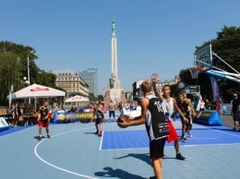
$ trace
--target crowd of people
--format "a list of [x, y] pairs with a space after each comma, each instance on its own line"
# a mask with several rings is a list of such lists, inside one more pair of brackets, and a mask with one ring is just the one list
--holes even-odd
[[37, 118], [34, 110], [30, 110], [27, 105], [27, 103], [25, 103], [13, 102], [10, 107], [10, 111], [9, 112], [10, 116], [7, 121], [9, 123], [10, 127], [23, 126], [28, 125], [32, 125], [37, 123]]

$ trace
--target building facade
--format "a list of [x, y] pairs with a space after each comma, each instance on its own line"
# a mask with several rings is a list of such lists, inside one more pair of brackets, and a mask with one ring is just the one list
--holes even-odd
[[68, 98], [76, 95], [80, 95], [86, 97], [90, 96], [89, 95], [89, 85], [83, 80], [79, 74], [69, 73], [60, 73], [56, 74], [56, 86], [65, 90], [66, 92], [66, 98]]
[[84, 81], [88, 84], [89, 88], [89, 92], [93, 94], [94, 94], [95, 97], [99, 96], [98, 95], [98, 72], [97, 68], [88, 68], [88, 69], [81, 72], [79, 74]]

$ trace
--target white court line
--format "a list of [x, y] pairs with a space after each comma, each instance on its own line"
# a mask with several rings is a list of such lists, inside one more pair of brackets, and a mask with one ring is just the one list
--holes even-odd
[[240, 138], [240, 135], [237, 135], [226, 132], [214, 129], [210, 129], [216, 132], [222, 133], [228, 135]]
[[102, 134], [100, 142], [99, 150], [101, 151], [102, 147], [103, 139], [104, 135], [104, 131], [102, 131]]
[[[194, 145], [196, 144], [192, 145], [180, 145], [183, 147], [194, 147], [203, 146], [201, 147], [208, 146], [217, 146], [215, 145], [222, 146], [228, 146], [235, 145], [239, 145], [240, 143], [231, 143], [225, 144], [219, 143], [221, 144], [200, 144]], [[164, 146], [167, 147], [175, 147], [173, 146]]]
[[[43, 143], [43, 142], [47, 140], [48, 139], [44, 139], [38, 143], [34, 148], [34, 153], [36, 157], [44, 163], [58, 170], [68, 173], [78, 176], [85, 178], [92, 179], [96, 179], [96, 178], [89, 176], [85, 175], [75, 172], [59, 167], [45, 160], [41, 157], [40, 156], [37, 151], [39, 145]], [[88, 127], [90, 128], [78, 129], [66, 132], [60, 133], [56, 135], [53, 135], [52, 138], [55, 137], [69, 133], [70, 133], [83, 130], [88, 129], [90, 129], [94, 127]]]
[[219, 138], [197, 138], [191, 137], [193, 138], [189, 138], [189, 140], [215, 140]]

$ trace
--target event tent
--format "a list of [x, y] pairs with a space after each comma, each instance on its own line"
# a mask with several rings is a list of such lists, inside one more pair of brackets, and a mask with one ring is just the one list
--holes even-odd
[[63, 91], [52, 88], [45, 86], [37, 84], [33, 84], [31, 85], [13, 93], [13, 99], [33, 98], [45, 98], [56, 97], [65, 96], [65, 92]]
[[75, 95], [77, 96], [74, 96], [65, 100], [66, 103], [79, 102], [89, 102], [89, 99], [85, 97], [79, 95]]

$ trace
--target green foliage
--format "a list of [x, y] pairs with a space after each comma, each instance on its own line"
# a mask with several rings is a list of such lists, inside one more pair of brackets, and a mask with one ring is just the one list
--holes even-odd
[[0, 103], [2, 104], [6, 104], [7, 102], [7, 96], [9, 93], [9, 91], [12, 83], [16, 85], [14, 86], [18, 88], [20, 85], [20, 79], [19, 77], [21, 73], [19, 69], [20, 63], [19, 65], [19, 61], [16, 55], [12, 54], [0, 54], [0, 87], [1, 91], [0, 96]]
[[0, 105], [7, 105], [8, 101], [7, 102], [7, 97], [9, 93], [10, 86], [13, 85], [14, 87], [14, 92], [22, 88], [26, 85], [23, 78], [28, 76], [27, 62], [29, 57], [30, 80], [31, 84], [35, 83], [52, 87], [56, 88], [55, 83], [56, 77], [54, 74], [45, 72], [39, 69], [36, 64], [34, 60], [38, 58], [35, 54], [30, 52], [35, 51], [32, 47], [20, 45], [11, 42], [5, 41], [0, 41], [0, 86], [1, 90], [0, 97]]
[[89, 96], [88, 96], [90, 101], [97, 101], [98, 99], [93, 95], [95, 94], [90, 93]]

